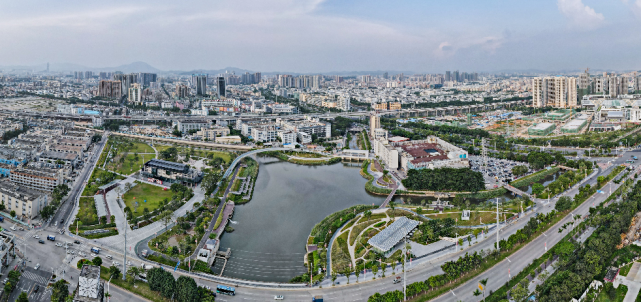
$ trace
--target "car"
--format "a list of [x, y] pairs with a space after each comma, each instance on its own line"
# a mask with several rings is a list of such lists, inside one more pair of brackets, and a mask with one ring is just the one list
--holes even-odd
[[41, 239], [37, 241], [41, 244], [45, 244], [45, 241]]
[[89, 255], [93, 258], [97, 257], [97, 255], [98, 254], [92, 253]]
[[284, 296], [282, 295], [278, 295], [274, 297], [274, 300], [284, 300]]
[[112, 259], [114, 258], [110, 255], [106, 255], [106, 258], [111, 260]]
[[35, 270], [38, 270], [40, 268], [40, 264], [39, 263], [35, 265], [37, 266], [34, 267]]
[[63, 246], [61, 242], [60, 244], [59, 242], [55, 244], [57, 247], [62, 247]]
[[64, 223], [64, 219], [61, 219], [60, 222], [61, 224]]
[[75, 240], [74, 243], [76, 244], [80, 244], [82, 243], [78, 240]]
[[119, 262], [115, 261], [113, 261], [112, 264], [114, 266], [119, 266]]
[[9, 280], [9, 278], [5, 278], [2, 283], [3, 283], [4, 286]]
[[33, 238], [37, 239], [41, 239], [40, 238], [38, 235], [34, 235]]
[[85, 257], [86, 255], [87, 254], [81, 251], [79, 251], [78, 254], [80, 256]]

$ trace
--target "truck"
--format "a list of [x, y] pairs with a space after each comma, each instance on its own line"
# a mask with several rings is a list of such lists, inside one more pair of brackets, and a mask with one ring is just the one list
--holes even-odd
[[393, 284], [396, 284], [401, 282], [401, 276], [397, 276], [393, 281]]
[[47, 238], [47, 240], [54, 241], [55, 241], [55, 235], [48, 235]]
[[96, 247], [92, 247], [91, 250], [92, 253], [99, 254], [101, 249]]
[[312, 299], [313, 302], [323, 302], [323, 296], [321, 295], [316, 295], [318, 296], [314, 296]]
[[4, 222], [4, 217], [2, 216], [0, 216], [0, 222]]
[[146, 250], [143, 250], [141, 254], [143, 257], [147, 257], [148, 253], [149, 252], [145, 249]]
[[142, 269], [145, 270], [149, 270], [155, 267], [152, 267], [154, 266], [148, 264], [142, 263], [141, 266]]

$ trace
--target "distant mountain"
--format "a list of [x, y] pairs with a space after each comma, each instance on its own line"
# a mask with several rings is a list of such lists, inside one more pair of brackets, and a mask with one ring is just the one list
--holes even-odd
[[140, 72], [157, 73], [162, 72], [162, 71], [144, 62], [139, 61], [128, 64], [122, 65], [115, 67], [102, 68], [94, 69], [92, 70], [112, 72], [115, 71], [120, 71], [124, 73]]
[[[114, 67], [102, 67], [104, 68], [89, 67], [77, 64], [67, 63], [51, 63], [48, 69], [52, 72], [65, 72], [82, 71], [107, 72], [120, 71], [124, 73], [143, 72], [158, 73], [162, 71], [144, 62], [139, 62], [141, 61]], [[46, 63], [36, 65], [16, 65], [0, 66], [0, 69], [9, 71], [12, 70], [28, 70], [36, 72], [45, 71], [47, 67]]]
[[254, 71], [232, 67], [228, 67], [222, 69], [216, 70], [212, 70], [200, 69], [188, 71], [168, 71], [168, 73], [172, 73], [181, 75], [202, 74], [206, 74], [214, 76], [219, 74], [223, 74], [227, 72], [230, 73], [234, 73], [237, 75], [243, 74], [246, 72], [254, 73]]

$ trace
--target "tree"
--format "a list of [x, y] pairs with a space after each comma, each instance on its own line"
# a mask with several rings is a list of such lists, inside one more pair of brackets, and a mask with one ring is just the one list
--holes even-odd
[[354, 272], [354, 273], [356, 277], [356, 281], [358, 284], [358, 279], [360, 274], [360, 270], [358, 269], [357, 268]]
[[198, 287], [196, 283], [193, 278], [185, 276], [180, 276], [176, 282], [176, 293], [175, 297], [178, 302], [196, 302], [199, 300]]
[[163, 271], [163, 274], [161, 278], [161, 295], [167, 298], [171, 298], [175, 293], [176, 287], [176, 282], [173, 276], [170, 272], [166, 271]]
[[343, 272], [344, 276], [345, 275], [347, 279], [347, 284], [349, 284], [349, 279], [351, 275], [352, 271], [352, 270], [351, 266], [347, 266]]
[[29, 302], [28, 295], [27, 293], [23, 291], [18, 297], [16, 301], [17, 302]]
[[395, 212], [396, 203], [392, 201], [390, 203], [389, 201], [389, 206], [392, 211], [392, 221], [394, 220]]
[[515, 301], [519, 301], [519, 302], [524, 300], [528, 297], [529, 293], [528, 288], [528, 283], [527, 279], [523, 279], [512, 291], [511, 289], [510, 295], [513, 299]]
[[475, 296], [480, 296], [482, 293], [478, 288], [473, 292], [474, 297]]
[[395, 269], [397, 265], [397, 261], [395, 260], [393, 260], [391, 264], [391, 265], [393, 272], [391, 273], [395, 274]]
[[16, 215], [16, 213], [13, 209], [10, 213], [11, 217], [15, 217]]
[[376, 276], [376, 275], [378, 271], [378, 267], [379, 266], [375, 265], [372, 267], [372, 270], [374, 277], [373, 277], [375, 280]]
[[172, 220], [172, 214], [169, 210], [165, 210], [167, 211], [162, 212], [159, 217], [166, 230], [169, 224]]
[[483, 287], [483, 295], [484, 295], [488, 280], [488, 278], [484, 278], [486, 279], [482, 279], [479, 281]]
[[140, 274], [140, 268], [139, 268], [136, 266], [130, 266], [130, 267], [126, 273], [132, 277], [132, 282], [135, 286], [135, 281], [136, 277]]
[[205, 190], [206, 194], [206, 195], [210, 195], [214, 191], [217, 186], [218, 182], [222, 179], [222, 173], [220, 172], [214, 172], [210, 171], [206, 173], [205, 174], [201, 182], [201, 187]]
[[103, 261], [101, 257], [96, 257], [92, 259], [92, 264], [96, 266], [101, 266]]
[[423, 211], [422, 207], [417, 207], [416, 209], [416, 213], [420, 215], [421, 215]]
[[337, 273], [334, 271], [332, 271], [331, 274], [332, 286], [336, 285], [335, 284], [335, 280], [337, 279]]
[[365, 211], [363, 215], [363, 216], [367, 219], [368, 223], [372, 215], [372, 212], [370, 210], [366, 210], [368, 211]]
[[555, 206], [555, 210], [559, 212], [562, 212], [570, 209], [572, 205], [572, 200], [567, 196], [564, 196], [560, 197]]
[[53, 216], [54, 212], [53, 206], [49, 205], [48, 205], [44, 207], [43, 208], [40, 213], [41, 217], [45, 220], [47, 220], [51, 217]]
[[126, 182], [124, 186], [125, 188], [125, 192], [129, 191], [131, 189], [132, 185], [130, 182]]
[[54, 302], [65, 302], [66, 297], [69, 296], [69, 292], [67, 283], [63, 280], [59, 280], [53, 284], [52, 289], [51, 301]]
[[115, 266], [111, 265], [109, 269], [110, 277], [117, 279], [119, 278], [121, 273], [119, 268]]

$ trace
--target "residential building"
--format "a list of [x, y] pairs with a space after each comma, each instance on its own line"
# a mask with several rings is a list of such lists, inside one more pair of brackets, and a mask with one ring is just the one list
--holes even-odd
[[304, 132], [298, 132], [297, 135], [298, 142], [301, 144], [308, 144], [312, 142], [312, 136]]
[[195, 130], [197, 131], [202, 129], [203, 128], [209, 128], [211, 124], [207, 121], [199, 120], [179, 120], [173, 125], [178, 127], [176, 128], [183, 133], [187, 133], [191, 130]]
[[225, 78], [223, 77], [217, 77], [217, 82], [216, 80], [217, 86], [217, 93], [219, 98], [223, 98], [226, 97], [226, 93]]
[[119, 81], [102, 80], [99, 82], [98, 95], [101, 97], [120, 98], [122, 93], [121, 88], [122, 90], [121, 82]]
[[297, 139], [297, 136], [295, 132], [291, 131], [278, 131], [278, 136], [281, 140], [282, 144], [292, 144], [296, 143]]
[[251, 130], [251, 137], [254, 141], [259, 142], [270, 142], [275, 141], [277, 136], [278, 136], [278, 132], [275, 126], [260, 126], [256, 127], [252, 127]]
[[381, 128], [380, 117], [377, 115], [373, 113], [370, 114], [369, 128], [370, 132], [370, 136], [373, 137], [373, 131], [378, 128]]
[[399, 153], [397, 149], [393, 146], [389, 144], [388, 140], [373, 140], [373, 148], [375, 153], [379, 158], [385, 165], [386, 169], [397, 169], [399, 166]]
[[63, 153], [74, 153], [80, 156], [84, 156], [84, 147], [80, 146], [72, 146], [63, 144], [59, 144], [55, 143], [48, 146], [47, 145], [47, 150], [50, 151], [58, 152]]
[[75, 295], [73, 298], [73, 302], [103, 302], [104, 292], [104, 281], [100, 277], [100, 273], [101, 267], [99, 266], [90, 265], [84, 264], [81, 269], [80, 275], [78, 278], [77, 290]]
[[216, 137], [215, 141], [216, 143], [229, 144], [238, 144], [242, 142], [241, 137], [239, 136], [224, 136], [222, 137]]
[[51, 197], [46, 193], [15, 184], [8, 181], [0, 181], [0, 202], [6, 206], [5, 211], [10, 212], [15, 211], [17, 217], [22, 217], [32, 219], [39, 215], [40, 211], [51, 201]]
[[39, 155], [38, 161], [45, 163], [51, 163], [53, 164], [58, 163], [62, 163], [62, 165], [74, 167], [77, 165], [79, 158], [78, 154], [72, 153], [66, 153], [51, 151], [46, 151]]
[[211, 128], [202, 128], [195, 134], [202, 137], [202, 139], [206, 139], [212, 141], [214, 141], [216, 137], [221, 136], [226, 136], [230, 134], [230, 130], [228, 127], [214, 126]]
[[204, 96], [207, 95], [207, 79], [208, 75], [206, 74], [193, 74], [192, 77], [192, 84], [196, 89], [196, 95]]
[[161, 181], [171, 183], [178, 183], [188, 185], [198, 184], [203, 178], [202, 172], [192, 169], [188, 165], [157, 159], [152, 159], [144, 164], [141, 170], [141, 176], [161, 180]]
[[24, 167], [22, 168], [16, 168], [10, 172], [10, 182], [27, 187], [31, 189], [49, 192], [53, 191], [55, 187], [64, 183], [64, 178], [61, 170], [41, 168], [40, 169]]
[[128, 97], [128, 101], [130, 104], [134, 104], [139, 105], [142, 103], [142, 88], [140, 84], [136, 83], [133, 83], [129, 89]]

